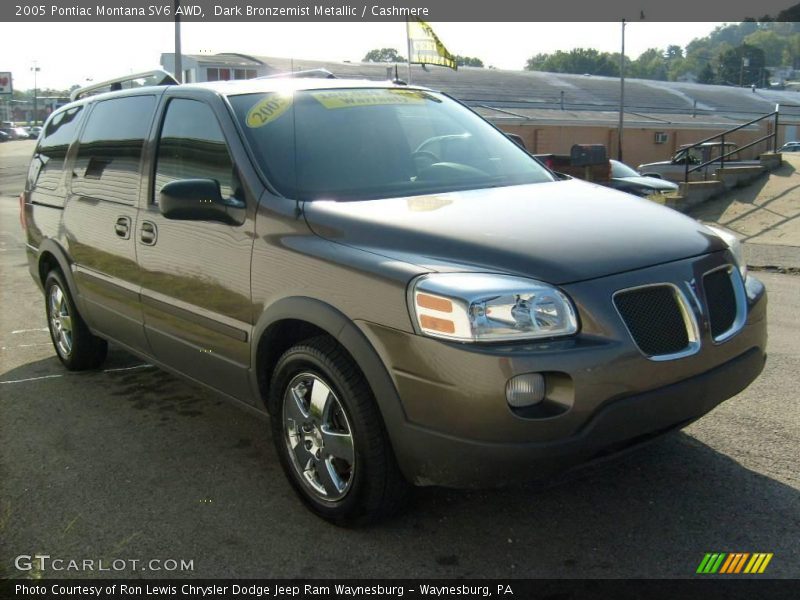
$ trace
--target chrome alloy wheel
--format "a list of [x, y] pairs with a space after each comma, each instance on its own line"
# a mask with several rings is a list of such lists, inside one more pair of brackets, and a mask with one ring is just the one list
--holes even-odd
[[342, 499], [348, 492], [353, 481], [355, 469], [355, 455], [352, 430], [343, 408], [333, 391], [320, 377], [309, 373], [301, 373], [293, 378], [286, 389], [283, 404], [284, 436], [292, 463], [300, 479], [309, 491], [321, 500], [330, 502]]
[[59, 285], [51, 285], [48, 299], [49, 307], [49, 323], [51, 334], [59, 352], [62, 356], [67, 357], [71, 354], [73, 345], [73, 331], [72, 318], [69, 312], [69, 307], [65, 295]]

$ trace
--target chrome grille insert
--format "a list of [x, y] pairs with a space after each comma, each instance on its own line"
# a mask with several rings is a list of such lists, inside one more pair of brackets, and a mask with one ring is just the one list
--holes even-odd
[[692, 355], [699, 351], [700, 345], [699, 327], [685, 295], [677, 286], [669, 283], [658, 283], [617, 291], [612, 298], [617, 310], [633, 340], [641, 352], [650, 359], [656, 361], [672, 360]]

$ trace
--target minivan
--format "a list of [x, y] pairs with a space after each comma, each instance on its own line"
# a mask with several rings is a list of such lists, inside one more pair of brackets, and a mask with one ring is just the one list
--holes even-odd
[[761, 371], [765, 362], [766, 296], [763, 284], [748, 272], [736, 237], [658, 205], [615, 190], [557, 176], [468, 107], [440, 92], [395, 82], [276, 77], [242, 81], [152, 86], [79, 97], [49, 116], [35, 150], [20, 203], [30, 273], [45, 295], [47, 322], [57, 356], [68, 370], [96, 369], [103, 363], [109, 341], [153, 364], [268, 414], [276, 453], [291, 485], [312, 512], [341, 525], [361, 524], [387, 516], [402, 506], [412, 485], [476, 487], [512, 484], [549, 475], [623, 450], [694, 421], [746, 387]]

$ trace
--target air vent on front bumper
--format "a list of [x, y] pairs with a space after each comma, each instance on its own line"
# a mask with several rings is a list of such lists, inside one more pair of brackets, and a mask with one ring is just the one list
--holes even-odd
[[669, 360], [693, 354], [699, 349], [699, 336], [696, 322], [682, 293], [672, 284], [657, 284], [619, 291], [614, 296], [614, 303], [632, 338], [642, 353], [654, 360]]
[[722, 342], [734, 335], [743, 325], [746, 318], [746, 303], [741, 278], [737, 269], [729, 265], [704, 274], [703, 283], [711, 333], [715, 342]]

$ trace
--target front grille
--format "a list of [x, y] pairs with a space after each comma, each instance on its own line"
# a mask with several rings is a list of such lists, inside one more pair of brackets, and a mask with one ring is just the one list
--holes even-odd
[[719, 269], [704, 276], [703, 280], [712, 336], [716, 339], [728, 331], [733, 327], [737, 314], [736, 294], [733, 287], [733, 283], [728, 269]]
[[690, 343], [686, 322], [676, 292], [672, 286], [658, 285], [623, 291], [614, 295], [614, 303], [639, 349], [648, 356], [661, 356], [674, 354], [686, 350]]

